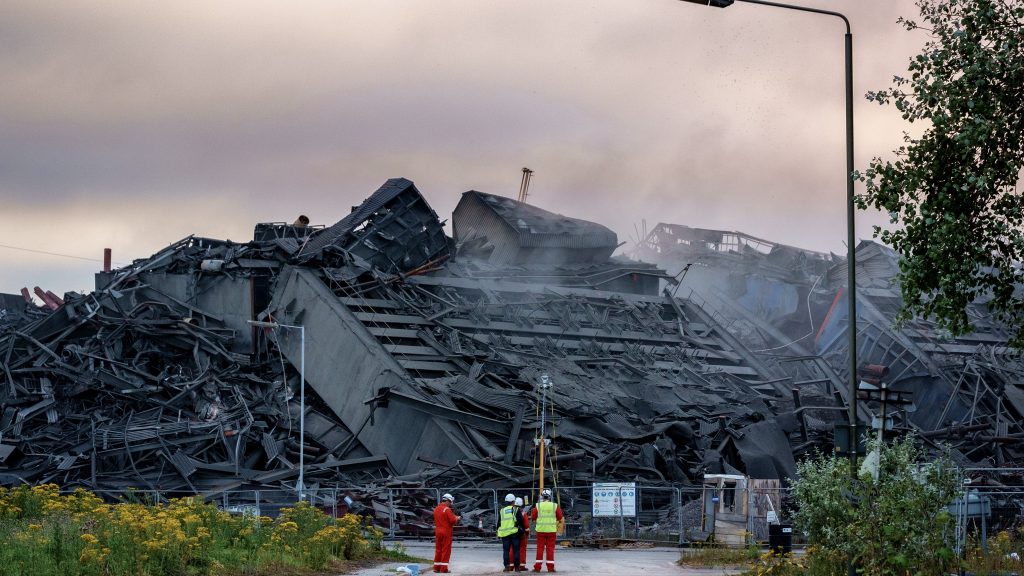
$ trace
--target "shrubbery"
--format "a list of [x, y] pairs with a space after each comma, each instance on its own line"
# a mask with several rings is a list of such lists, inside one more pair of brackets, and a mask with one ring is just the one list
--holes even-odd
[[280, 565], [323, 568], [333, 561], [359, 559], [381, 550], [382, 533], [351, 514], [335, 520], [304, 502], [283, 510], [277, 519], [227, 514], [198, 498], [178, 499], [152, 506], [132, 503], [108, 504], [83, 489], [63, 496], [56, 485], [0, 489], [0, 565], [0, 574], [31, 576], [65, 575], [70, 576], [166, 576], [247, 573]]
[[809, 574], [845, 573], [845, 565], [851, 560], [866, 575], [942, 574], [955, 560], [948, 542], [952, 538], [953, 519], [946, 509], [956, 496], [957, 482], [956, 469], [948, 458], [934, 459], [924, 464], [927, 455], [908, 437], [889, 444], [872, 446], [878, 455], [877, 480], [871, 473], [861, 473], [856, 481], [850, 476], [848, 460], [832, 455], [811, 458], [798, 465], [798, 478], [792, 487], [798, 507], [793, 516], [795, 527], [806, 534], [809, 545], [807, 566]]

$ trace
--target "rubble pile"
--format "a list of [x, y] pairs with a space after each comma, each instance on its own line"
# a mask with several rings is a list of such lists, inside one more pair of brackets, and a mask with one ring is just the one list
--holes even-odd
[[[916, 318], [896, 328], [895, 320], [902, 301], [896, 281], [899, 257], [892, 249], [864, 240], [856, 249], [857, 313], [856, 319], [860, 417], [866, 426], [881, 409], [877, 401], [866, 401], [883, 385], [910, 398], [911, 404], [888, 406], [887, 414], [895, 431], [913, 431], [927, 443], [950, 445], [963, 466], [998, 467], [1020, 461], [1024, 454], [1024, 363], [1019, 353], [1007, 347], [1010, 334], [987, 309], [983, 298], [971, 304], [969, 311], [976, 331], [954, 339], [928, 319]], [[702, 229], [663, 223], [652, 228], [633, 256], [658, 264], [682, 278], [680, 292], [685, 298], [703, 303], [705, 310], [722, 319], [746, 346], [768, 360], [808, 368], [807, 358], [814, 358], [814, 370], [803, 375], [792, 373], [794, 393], [808, 410], [801, 412], [804, 429], [829, 431], [827, 411], [848, 403], [848, 306], [846, 296], [847, 266], [844, 258], [770, 242], [739, 232]]]
[[[56, 312], [0, 335], [4, 385], [0, 477], [4, 484], [55, 482], [63, 486], [86, 486], [96, 489], [138, 488], [164, 491], [213, 492], [233, 489], [248, 483], [275, 485], [295, 479], [298, 447], [296, 407], [288, 408], [298, 384], [296, 373], [267, 351], [253, 355], [238, 332], [250, 333], [244, 321], [226, 322], [232, 312], [204, 305], [220, 283], [202, 278], [211, 261], [227, 261], [218, 274], [244, 285], [263, 269], [255, 261], [273, 250], [267, 245], [233, 246], [227, 243], [189, 237], [147, 260], [110, 276], [100, 274], [104, 287], [88, 295], [68, 299]], [[333, 479], [341, 463], [324, 450], [319, 461], [307, 467], [307, 477]], [[329, 413], [311, 408], [307, 416], [316, 431], [338, 428]], [[180, 293], [174, 281], [193, 277], [193, 289], [210, 291], [191, 299]]]
[[303, 217], [294, 224], [257, 224], [252, 242], [241, 243], [190, 236], [131, 266], [98, 274], [94, 293], [68, 296], [49, 314], [0, 328], [0, 484], [49, 481], [94, 489], [143, 488], [169, 492], [214, 494], [237, 489], [295, 489], [303, 453], [306, 487], [393, 482], [482, 489], [533, 484], [542, 392], [556, 467], [548, 468], [549, 482], [587, 483], [594, 478], [691, 485], [705, 472], [742, 472], [762, 479], [792, 476], [795, 453], [808, 448], [808, 420], [793, 417], [792, 375], [806, 369], [763, 359], [748, 349], [695, 299], [679, 298], [662, 284], [674, 282], [657, 266], [610, 257], [618, 245], [615, 233], [600, 225], [547, 212], [524, 203], [475, 191], [465, 192], [453, 216], [453, 239], [412, 181], [392, 178], [343, 219], [329, 227], [310, 227]]

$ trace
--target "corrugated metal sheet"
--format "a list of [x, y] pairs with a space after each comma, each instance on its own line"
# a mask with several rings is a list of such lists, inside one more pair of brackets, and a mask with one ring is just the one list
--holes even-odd
[[606, 261], [618, 245], [616, 234], [600, 224], [567, 217], [507, 198], [470, 190], [464, 194], [453, 216], [457, 242], [468, 237], [470, 229], [486, 236], [494, 248], [488, 261], [502, 264], [541, 261], [549, 263], [580, 263]]
[[470, 378], [464, 376], [460, 376], [453, 379], [448, 388], [453, 395], [460, 395], [476, 401], [480, 404], [500, 410], [514, 412], [528, 404], [521, 393], [504, 392], [482, 384]]
[[369, 217], [400, 194], [411, 188], [419, 193], [412, 181], [404, 178], [392, 178], [387, 181], [355, 210], [338, 222], [314, 236], [300, 251], [300, 255], [309, 254], [317, 252], [341, 239], [360, 223]]
[[333, 253], [346, 252], [352, 257], [364, 260], [372, 266], [389, 273], [410, 271], [425, 265], [442, 261], [450, 255], [449, 241], [436, 214], [410, 180], [402, 178], [390, 179], [358, 208], [336, 224], [317, 235], [299, 252], [299, 261], [306, 262], [319, 257], [329, 265], [345, 264], [345, 259], [334, 257]]
[[519, 251], [518, 234], [486, 204], [482, 200], [476, 191], [465, 192], [452, 215], [453, 232], [455, 236], [456, 245], [475, 239], [486, 238], [486, 248], [482, 247], [475, 253], [466, 254], [498, 265], [507, 265], [515, 262]]
[[474, 191], [466, 194], [475, 194], [515, 231], [519, 234], [521, 247], [590, 248], [616, 247], [617, 243], [617, 235], [606, 227], [596, 223], [564, 216], [544, 210], [540, 208], [508, 198]]

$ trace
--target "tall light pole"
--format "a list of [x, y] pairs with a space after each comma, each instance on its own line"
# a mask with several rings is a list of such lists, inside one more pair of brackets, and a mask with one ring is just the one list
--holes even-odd
[[253, 321], [249, 319], [248, 323], [255, 327], [269, 328], [275, 330], [279, 328], [298, 330], [300, 335], [300, 429], [299, 452], [299, 475], [296, 490], [299, 501], [303, 500], [305, 495], [304, 492], [304, 427], [305, 405], [304, 397], [305, 385], [305, 335], [304, 326], [282, 324], [275, 322]]
[[[845, 41], [845, 89], [846, 111], [846, 153], [847, 165], [845, 177], [847, 188], [847, 226], [848, 264], [847, 281], [848, 317], [849, 381], [848, 389], [849, 417], [849, 453], [851, 460], [851, 476], [856, 478], [857, 446], [857, 390], [858, 386], [857, 363], [856, 288], [855, 225], [855, 201], [853, 176], [854, 168], [853, 82], [852, 59], [852, 34], [849, 20], [842, 14], [838, 12], [761, 0], [737, 0], [745, 3], [762, 5], [831, 16], [840, 18], [846, 26]], [[687, 2], [720, 8], [724, 8], [733, 4], [735, 0], [680, 0]]]

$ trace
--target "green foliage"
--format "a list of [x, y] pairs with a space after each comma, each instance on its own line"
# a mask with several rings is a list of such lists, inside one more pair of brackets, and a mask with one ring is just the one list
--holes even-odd
[[[911, 60], [907, 76], [897, 76], [891, 89], [869, 93], [867, 99], [895, 106], [907, 121], [928, 123], [920, 138], [904, 137], [906, 144], [895, 151], [896, 161], [873, 160], [866, 172], [856, 175], [866, 183], [866, 193], [857, 199], [861, 209], [870, 206], [890, 213], [892, 229], [875, 228], [875, 235], [902, 255], [900, 282], [904, 305], [899, 322], [916, 316], [933, 317], [955, 336], [972, 330], [965, 307], [979, 297], [991, 297], [990, 307], [999, 318], [1019, 327], [1024, 316], [1024, 303], [1013, 291], [1022, 274], [1014, 265], [1024, 259], [1024, 196], [1017, 188], [1024, 162], [1024, 3], [1020, 0], [918, 0], [922, 23], [900, 19], [906, 30], [924, 30], [931, 35], [922, 52]], [[1024, 345], [1024, 333], [1018, 328], [1013, 344]]]
[[1000, 575], [1010, 573], [1020, 573], [1024, 566], [1021, 555], [1024, 550], [1024, 536], [1019, 529], [1001, 531], [988, 539], [986, 549], [982, 548], [981, 543], [975, 538], [969, 540], [964, 560], [964, 569], [978, 576]]
[[700, 567], [705, 568], [739, 566], [746, 566], [760, 557], [760, 548], [753, 544], [743, 548], [736, 548], [710, 544], [682, 552], [677, 564], [686, 567]]
[[37, 576], [183, 576], [300, 573], [330, 569], [337, 574], [339, 562], [403, 554], [399, 551], [384, 551], [381, 532], [353, 514], [334, 519], [305, 503], [282, 510], [278, 519], [232, 515], [199, 498], [175, 499], [166, 504], [148, 505], [126, 502], [110, 506], [84, 489], [65, 496], [54, 484], [0, 490], [0, 575]]
[[806, 548], [803, 554], [778, 554], [772, 551], [762, 554], [751, 568], [740, 575], [744, 576], [845, 576], [848, 572], [848, 564], [840, 553], [815, 546], [811, 546]]
[[428, 563], [432, 562], [430, 558], [421, 558], [410, 555], [403, 544], [397, 541], [390, 547], [384, 546], [380, 538], [376, 544], [380, 557], [389, 561], [421, 562]]
[[794, 495], [799, 507], [793, 515], [795, 526], [809, 536], [808, 573], [826, 574], [853, 559], [865, 575], [937, 574], [952, 562], [952, 553], [943, 540], [950, 530], [952, 519], [945, 507], [955, 496], [957, 481], [956, 471], [947, 457], [919, 466], [924, 456], [909, 437], [889, 445], [881, 445], [878, 481], [869, 474], [861, 474], [855, 482], [849, 474], [849, 461], [832, 455], [804, 460], [798, 467], [799, 479], [794, 482]]

